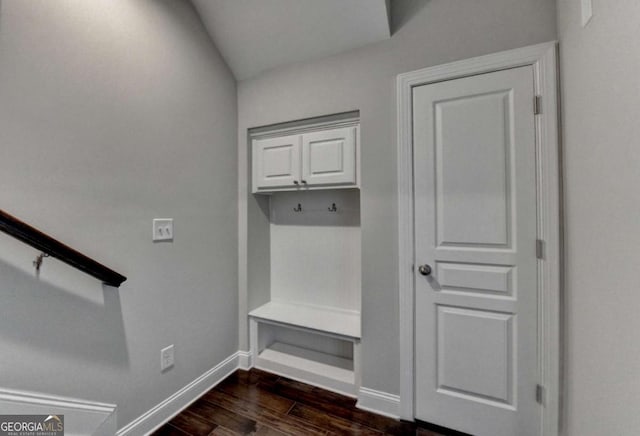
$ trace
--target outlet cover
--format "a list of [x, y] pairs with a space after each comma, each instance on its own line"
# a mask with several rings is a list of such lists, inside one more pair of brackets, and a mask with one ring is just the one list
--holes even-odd
[[160, 242], [169, 242], [173, 241], [174, 234], [173, 227], [173, 219], [167, 218], [162, 219], [153, 219], [153, 241]]
[[161, 350], [161, 371], [164, 371], [174, 366], [174, 346], [173, 344], [166, 347]]

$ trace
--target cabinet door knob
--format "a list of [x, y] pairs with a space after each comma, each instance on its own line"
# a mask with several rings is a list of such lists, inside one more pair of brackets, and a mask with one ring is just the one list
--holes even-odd
[[297, 185], [300, 183], [296, 180], [295, 180], [292, 182], [296, 185]]
[[307, 181], [306, 180], [302, 180], [300, 181], [304, 184], [307, 184]]

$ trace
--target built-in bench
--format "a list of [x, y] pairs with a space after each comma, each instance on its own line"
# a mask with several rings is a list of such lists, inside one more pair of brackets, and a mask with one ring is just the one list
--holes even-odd
[[329, 307], [272, 301], [250, 312], [250, 331], [253, 363], [255, 367], [351, 396], [356, 396], [359, 385], [360, 321], [360, 312]]

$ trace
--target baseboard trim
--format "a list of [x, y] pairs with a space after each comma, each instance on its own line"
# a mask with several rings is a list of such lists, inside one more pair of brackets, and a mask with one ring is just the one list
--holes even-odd
[[399, 415], [400, 399], [399, 395], [392, 394], [367, 388], [361, 387], [358, 393], [358, 399], [356, 407], [363, 410], [385, 416], [396, 419], [399, 419]]
[[[67, 432], [79, 432], [101, 436], [114, 435], [117, 429], [117, 405], [40, 393], [0, 388], [0, 410], [5, 414], [67, 414]], [[77, 418], [82, 415], [82, 427], [73, 429], [72, 418]]]
[[251, 352], [247, 351], [238, 351], [239, 363], [238, 367], [243, 370], [247, 370], [251, 369], [253, 365]]
[[240, 365], [244, 357], [244, 352], [238, 351], [160, 403], [122, 428], [117, 432], [117, 436], [131, 436], [146, 435], [151, 433], [166, 423], [209, 390], [223, 380], [237, 369], [242, 367]]
[[27, 404], [41, 406], [46, 406], [84, 410], [92, 412], [113, 413], [116, 409], [116, 405], [83, 400], [79, 399], [39, 393], [28, 391], [24, 391], [0, 388], [0, 401], [5, 401], [15, 403]]

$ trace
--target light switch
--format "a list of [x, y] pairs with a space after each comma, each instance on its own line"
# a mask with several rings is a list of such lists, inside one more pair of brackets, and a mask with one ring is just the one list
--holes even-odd
[[593, 14], [592, 1], [593, 0], [581, 0], [581, 8], [582, 22], [582, 26], [584, 27], [588, 24], [591, 19]]
[[153, 219], [153, 241], [165, 241], [169, 242], [173, 241], [174, 234], [173, 229], [173, 219]]

